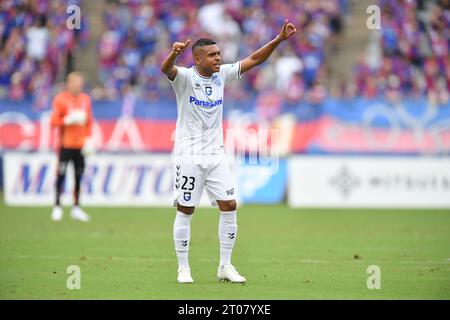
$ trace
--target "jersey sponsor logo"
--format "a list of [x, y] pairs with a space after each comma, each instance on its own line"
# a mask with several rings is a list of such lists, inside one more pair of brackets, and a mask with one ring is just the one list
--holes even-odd
[[206, 94], [209, 96], [212, 94], [212, 87], [208, 86], [206, 86], [205, 89]]
[[192, 96], [190, 96], [190, 101], [188, 102], [195, 104], [195, 105], [204, 107], [208, 108], [212, 108], [223, 104], [223, 99], [221, 98], [215, 101], [207, 101], [199, 100]]

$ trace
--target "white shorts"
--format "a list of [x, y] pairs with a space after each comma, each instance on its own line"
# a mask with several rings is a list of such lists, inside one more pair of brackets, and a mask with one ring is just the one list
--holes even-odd
[[226, 156], [221, 154], [213, 156], [203, 156], [201, 161], [192, 161], [192, 158], [181, 156], [175, 156], [173, 159], [174, 193], [174, 206], [180, 205], [190, 207], [199, 206], [204, 187], [213, 206], [217, 205], [217, 200], [227, 201], [235, 199], [235, 191], [234, 180], [231, 174]]

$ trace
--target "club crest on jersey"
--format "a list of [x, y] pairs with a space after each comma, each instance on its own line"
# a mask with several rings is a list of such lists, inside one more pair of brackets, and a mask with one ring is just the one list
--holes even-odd
[[189, 201], [191, 198], [191, 192], [184, 192], [183, 197], [183, 198], [185, 201]]
[[205, 92], [209, 97], [212, 93], [212, 87], [208, 86], [206, 87], [205, 88]]

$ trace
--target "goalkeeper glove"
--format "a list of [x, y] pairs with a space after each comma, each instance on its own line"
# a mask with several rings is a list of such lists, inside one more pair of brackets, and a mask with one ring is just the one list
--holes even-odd
[[94, 140], [92, 137], [89, 137], [85, 139], [85, 142], [83, 146], [81, 151], [84, 156], [88, 156], [94, 154], [96, 151]]
[[87, 117], [86, 112], [82, 110], [76, 110], [78, 111], [73, 111], [68, 114], [68, 115], [64, 117], [64, 121], [63, 119], [65, 125], [83, 125], [86, 123]]

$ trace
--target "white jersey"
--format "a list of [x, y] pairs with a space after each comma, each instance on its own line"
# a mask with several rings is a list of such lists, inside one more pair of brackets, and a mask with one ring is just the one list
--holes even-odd
[[195, 67], [187, 68], [177, 66], [177, 73], [174, 79], [171, 83], [174, 89], [176, 95], [178, 115], [176, 125], [174, 155], [211, 155], [224, 153], [222, 120], [224, 99], [224, 90], [225, 84], [232, 80], [240, 78], [240, 61], [232, 64], [224, 64], [220, 66], [220, 71], [215, 73], [210, 77], [205, 77], [199, 74]]

